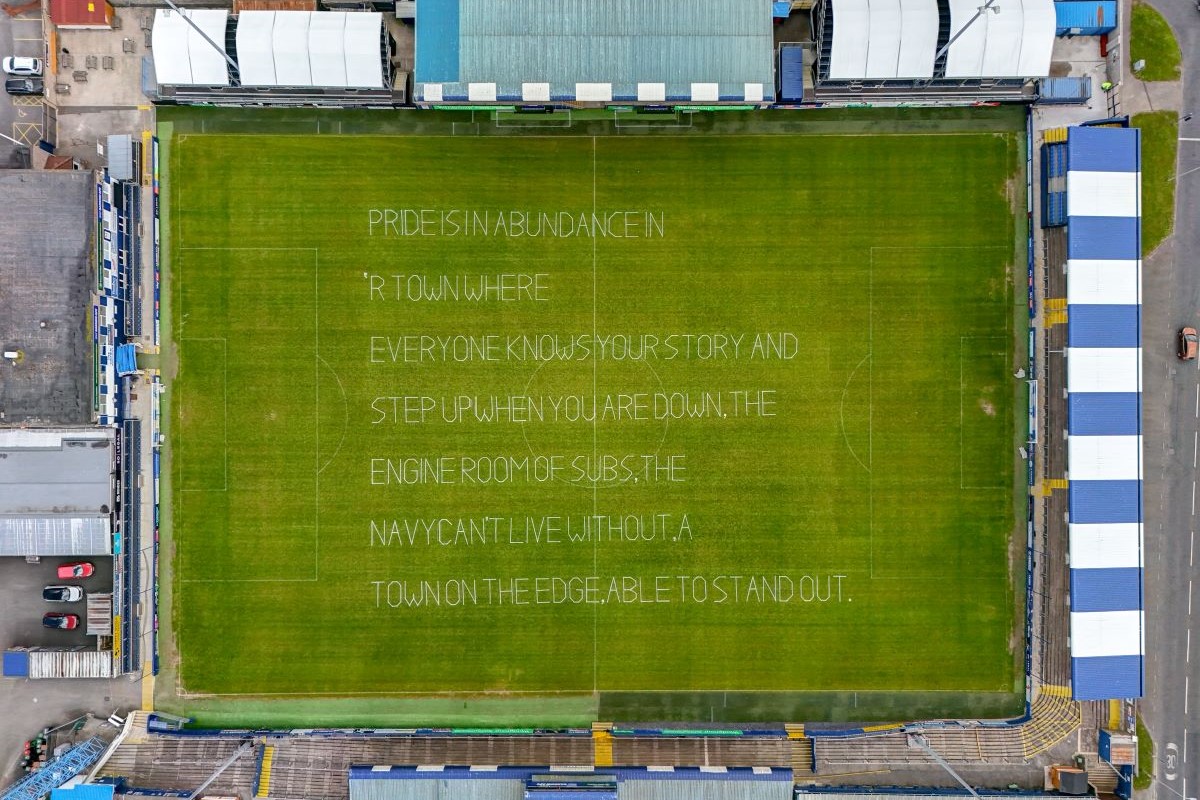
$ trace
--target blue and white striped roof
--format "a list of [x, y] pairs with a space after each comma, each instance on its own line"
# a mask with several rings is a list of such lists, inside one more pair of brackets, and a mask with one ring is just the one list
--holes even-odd
[[1143, 524], [1141, 392], [1140, 132], [1134, 128], [1070, 128], [1067, 141], [1068, 333], [1067, 363], [1070, 591], [1070, 615], [1073, 698], [1091, 700], [1141, 697], [1144, 684]]

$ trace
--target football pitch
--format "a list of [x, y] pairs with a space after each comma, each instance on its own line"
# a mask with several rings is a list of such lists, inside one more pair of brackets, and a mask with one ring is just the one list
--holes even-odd
[[1012, 375], [1024, 361], [1024, 268], [1014, 207], [1024, 197], [1023, 154], [1017, 133], [649, 136], [306, 136], [175, 133], [167, 161], [169, 330], [177, 357], [169, 386], [173, 625], [181, 693], [215, 697], [543, 698], [583, 696], [620, 719], [777, 719], [784, 707], [754, 701], [817, 693], [937, 693], [998, 699], [1009, 712], [1021, 689], [1023, 559], [1014, 558], [1014, 536], [1025, 529], [1016, 447], [1024, 427], [1024, 385]]

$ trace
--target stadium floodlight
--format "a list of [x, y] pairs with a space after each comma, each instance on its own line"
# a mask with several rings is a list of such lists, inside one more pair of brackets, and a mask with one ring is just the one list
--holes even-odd
[[946, 54], [955, 41], [959, 38], [981, 17], [988, 11], [992, 11], [998, 14], [1001, 9], [995, 6], [996, 0], [988, 0], [983, 5], [978, 7], [976, 13], [955, 33], [950, 38], [945, 45], [936, 52], [934, 58], [935, 64], [942, 56]]

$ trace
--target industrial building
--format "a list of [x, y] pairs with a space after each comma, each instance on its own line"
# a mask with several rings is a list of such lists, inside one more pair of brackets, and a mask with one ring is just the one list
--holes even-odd
[[112, 522], [114, 510], [114, 471], [116, 467], [116, 430], [97, 427], [72, 429], [0, 429], [0, 556], [92, 556], [112, 554]]

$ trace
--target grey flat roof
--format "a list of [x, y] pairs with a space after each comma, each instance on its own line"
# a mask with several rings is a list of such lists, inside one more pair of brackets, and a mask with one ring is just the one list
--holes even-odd
[[0, 424], [85, 424], [92, 420], [92, 378], [91, 333], [85, 322], [94, 280], [91, 274], [89, 240], [93, 226], [94, 182], [89, 171], [0, 171], [0, 197], [4, 198], [4, 232], [0, 239], [0, 349], [24, 353], [18, 364], [0, 360]]
[[107, 516], [113, 507], [114, 430], [107, 428], [84, 429], [0, 429], [0, 516], [10, 517], [73, 516]]

